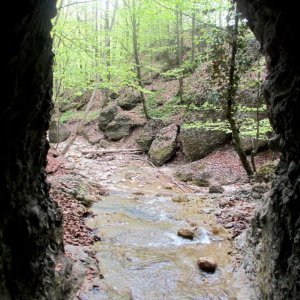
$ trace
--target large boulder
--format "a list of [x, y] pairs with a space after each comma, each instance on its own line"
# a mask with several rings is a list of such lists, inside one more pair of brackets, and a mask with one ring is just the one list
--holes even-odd
[[70, 136], [71, 132], [65, 125], [56, 121], [52, 121], [50, 124], [49, 131], [48, 136], [49, 134], [49, 142], [52, 143], [59, 143], [64, 141]]
[[149, 155], [150, 159], [155, 165], [160, 166], [171, 159], [175, 153], [176, 151], [176, 141], [178, 130], [177, 125], [173, 124], [172, 124], [160, 130], [152, 143], [149, 151]]
[[144, 152], [148, 152], [151, 146], [151, 145], [157, 134], [164, 126], [164, 122], [161, 120], [159, 120], [151, 119], [145, 126], [142, 131], [140, 135], [137, 139], [137, 142], [140, 147]]
[[102, 110], [100, 112], [98, 122], [98, 126], [101, 131], [105, 131], [108, 124], [112, 122], [117, 114], [118, 112], [116, 105], [109, 105], [109, 106], [102, 108]]
[[120, 113], [118, 113], [112, 122], [111, 122], [106, 126], [105, 133], [105, 137], [109, 140], [113, 141], [117, 141], [125, 137], [129, 136], [132, 131], [133, 127], [133, 123], [130, 117], [124, 114]]
[[136, 107], [140, 102], [141, 104], [142, 99], [141, 98], [140, 93], [136, 92], [133, 92], [125, 94], [121, 99], [120, 97], [118, 100], [118, 104], [122, 109], [127, 110], [131, 110]]
[[183, 152], [189, 160], [194, 161], [202, 158], [206, 156], [214, 150], [219, 146], [223, 144], [229, 138], [225, 131], [219, 130], [210, 130], [203, 128], [189, 128], [181, 127], [180, 139], [182, 144]]

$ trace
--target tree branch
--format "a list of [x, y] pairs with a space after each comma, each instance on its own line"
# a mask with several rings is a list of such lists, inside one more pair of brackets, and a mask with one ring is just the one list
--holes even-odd
[[92, 2], [96, 2], [99, 0], [92, 0], [88, 1], [83, 1], [75, 2], [62, 6], [61, 5], [58, 9], [57, 7], [57, 11], [58, 11], [66, 7], [67, 7], [79, 4], [87, 4]]
[[[219, 26], [212, 24], [207, 23], [199, 20], [198, 19], [194, 19], [199, 23], [205, 25], [209, 27], [217, 28], [218, 29], [223, 31], [228, 32], [228, 30]], [[177, 10], [167, 6], [163, 4], [162, 4], [156, 0], [152, 0], [153, 2], [162, 7], [168, 10], [175, 12], [177, 12]], [[181, 14], [183, 15], [192, 19], [193, 19], [193, 15], [192, 17], [191, 15], [184, 13]]]

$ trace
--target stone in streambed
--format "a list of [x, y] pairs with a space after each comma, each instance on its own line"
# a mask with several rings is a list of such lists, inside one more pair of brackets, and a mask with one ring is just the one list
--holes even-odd
[[222, 193], [224, 192], [224, 188], [220, 185], [211, 185], [209, 188], [209, 193]]
[[176, 203], [182, 203], [189, 202], [189, 200], [187, 196], [182, 194], [180, 195], [178, 195], [172, 198], [172, 201]]
[[200, 257], [197, 261], [197, 265], [202, 271], [210, 273], [214, 273], [217, 267], [218, 266], [216, 261], [212, 258], [208, 257]]
[[183, 238], [193, 240], [195, 236], [195, 233], [192, 231], [188, 229], [180, 229], [179, 231], [178, 229], [177, 235]]

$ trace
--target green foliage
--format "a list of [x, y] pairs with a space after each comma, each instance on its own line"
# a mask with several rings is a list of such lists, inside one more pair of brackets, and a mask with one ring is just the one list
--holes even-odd
[[178, 97], [175, 97], [170, 101], [164, 104], [163, 106], [159, 105], [157, 99], [162, 91], [161, 91], [154, 93], [148, 97], [147, 101], [147, 105], [149, 110], [149, 114], [151, 118], [160, 119], [165, 120], [172, 116], [183, 112], [187, 107], [186, 105], [180, 104], [180, 101]]
[[[257, 127], [256, 120], [255, 120], [251, 118], [245, 118], [247, 119], [243, 119], [243, 121], [241, 124], [240, 130], [240, 134], [243, 138], [244, 137], [256, 138], [257, 131]], [[268, 139], [268, 138], [267, 134], [273, 131], [271, 127], [268, 119], [264, 119], [259, 121], [259, 139]]]
[[[216, 121], [210, 121], [202, 122], [200, 121], [192, 123], [185, 123], [183, 126], [184, 129], [198, 128], [202, 128], [208, 130], [221, 130], [227, 133], [231, 133], [230, 125], [227, 120], [222, 121], [220, 119]], [[240, 125], [240, 136], [247, 138], [256, 138], [257, 131], [257, 127], [256, 120], [249, 118], [244, 119], [236, 120]], [[259, 131], [259, 139], [268, 139], [267, 134], [273, 131], [271, 127], [268, 119], [264, 119], [259, 122], [260, 133]]]
[[222, 108], [214, 103], [207, 101], [201, 105], [201, 110], [209, 110], [222, 111]]
[[183, 66], [178, 68], [174, 68], [165, 72], [161, 73], [161, 77], [162, 76], [169, 79], [178, 79], [183, 78], [184, 70]]
[[[60, 119], [61, 122], [64, 123], [71, 121], [79, 121], [83, 118], [84, 114], [84, 112], [82, 111], [68, 111], [64, 113], [63, 113]], [[99, 115], [100, 114], [96, 111], [91, 111], [93, 112], [89, 112], [86, 118], [86, 121], [84, 122], [88, 123], [97, 119]]]
[[257, 110], [260, 112], [265, 112], [267, 108], [265, 104], [262, 104], [258, 109], [255, 107], [251, 107], [243, 105], [237, 105], [237, 111], [242, 112], [257, 112]]
[[223, 131], [227, 133], [229, 133], [231, 132], [230, 127], [227, 121], [224, 121], [218, 120], [214, 122], [212, 121], [201, 122], [201, 121], [196, 122], [187, 124], [187, 123], [183, 125], [183, 128], [186, 129], [191, 129], [193, 128], [209, 130], [214, 131]]
[[[55, 94], [59, 101], [70, 101], [90, 90], [98, 83], [101, 89], [118, 92], [125, 88], [131, 87], [145, 94], [150, 117], [164, 119], [177, 114], [183, 114], [188, 111], [196, 114], [208, 110], [222, 111], [226, 98], [231, 40], [231, 36], [228, 31], [227, 17], [231, 3], [225, 0], [135, 0], [135, 12], [138, 25], [138, 48], [143, 79], [153, 78], [156, 74], [172, 80], [185, 78], [183, 98], [184, 104], [180, 104], [180, 99], [175, 97], [168, 102], [161, 98], [164, 91], [150, 92], [139, 83], [136, 71], [136, 65], [133, 55], [131, 18], [133, 11], [133, 0], [119, 1], [119, 5], [115, 11], [115, 1], [111, 0], [107, 11], [104, 1], [89, 2], [68, 6], [60, 10], [58, 17], [54, 21], [53, 31], [55, 60], [54, 73]], [[257, 109], [253, 103], [249, 104], [253, 99], [243, 96], [244, 91], [253, 91], [254, 99], [258, 95], [265, 68], [265, 64], [259, 53], [252, 34], [243, 21], [239, 27], [240, 34], [238, 42], [237, 75], [240, 97], [244, 97], [242, 104], [236, 106], [236, 112], [255, 113]], [[182, 31], [179, 36], [183, 38], [182, 62], [179, 66], [174, 61], [177, 54], [176, 13], [179, 9], [183, 15]], [[256, 124], [254, 120], [242, 119], [238, 121], [242, 136], [256, 137]], [[213, 122], [186, 124], [184, 126], [204, 127], [213, 130], [223, 129], [228, 132], [228, 123], [221, 121]], [[63, 114], [61, 119], [65, 121], [82, 118], [83, 113], [70, 111]], [[261, 137], [271, 130], [268, 120], [263, 120], [259, 124]], [[191, 49], [192, 39], [196, 42], [195, 59], [191, 61]], [[192, 19], [195, 14], [195, 35], [192, 37]], [[97, 118], [97, 114], [88, 114], [88, 120]], [[265, 111], [266, 107], [259, 104], [259, 112]], [[106, 15], [111, 26], [106, 26]], [[202, 96], [197, 100], [196, 93]], [[185, 93], [189, 87], [191, 92]]]

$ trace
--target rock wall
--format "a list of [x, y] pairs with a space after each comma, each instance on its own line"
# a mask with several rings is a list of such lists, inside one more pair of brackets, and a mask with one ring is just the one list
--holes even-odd
[[50, 18], [56, 14], [54, 0], [24, 0], [20, 1], [10, 1], [3, 3], [3, 11], [6, 17], [2, 19], [0, 39], [1, 43], [1, 87], [0, 136], [1, 140], [0, 157], [0, 299], [20, 299], [24, 300], [45, 299], [60, 299], [55, 293], [54, 256], [63, 248], [60, 231], [61, 217], [56, 206], [49, 197], [48, 186], [45, 181], [45, 169], [48, 146], [46, 139], [46, 133], [50, 119], [52, 84], [52, 60], [50, 32], [51, 27]]
[[261, 295], [258, 299], [300, 299], [300, 159], [300, 45], [300, 36], [299, 32], [300, 24], [296, 2], [291, 1], [257, 0], [237, 0], [239, 9], [247, 18], [251, 28], [261, 44], [266, 57], [268, 68], [268, 74], [264, 86], [265, 97], [269, 108], [269, 115], [276, 133], [280, 135], [280, 141], [282, 152], [281, 160], [277, 169], [277, 176], [273, 182], [271, 196], [266, 199], [253, 222], [252, 228], [248, 241], [252, 245], [254, 261], [250, 270], [253, 277], [258, 279]]

